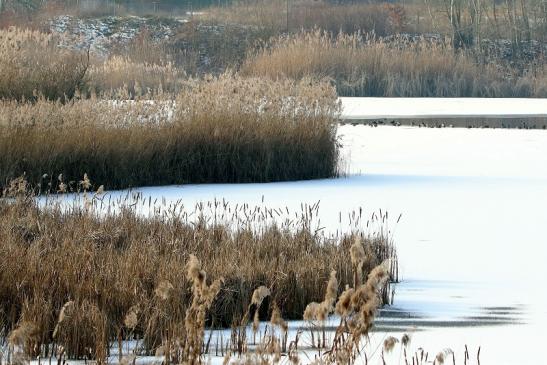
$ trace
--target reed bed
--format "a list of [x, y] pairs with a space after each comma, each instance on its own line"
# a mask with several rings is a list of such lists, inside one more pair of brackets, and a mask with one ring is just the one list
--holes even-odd
[[154, 100], [126, 100], [130, 94], [125, 90], [114, 95], [118, 100], [77, 99], [64, 103], [41, 99], [33, 103], [0, 101], [0, 185], [5, 186], [8, 181], [24, 174], [31, 184], [43, 184], [60, 179], [72, 188], [85, 172], [109, 189], [168, 184], [232, 182], [266, 182], [333, 177], [338, 174], [338, 146], [336, 131], [339, 109], [335, 91], [327, 82], [293, 81], [271, 81], [259, 78], [243, 78], [230, 73], [219, 76], [185, 81], [182, 90], [175, 99], [164, 95], [156, 95]]
[[96, 59], [84, 52], [79, 52], [62, 47], [59, 38], [39, 31], [12, 27], [7, 30], [0, 30], [0, 99], [24, 101], [35, 101], [39, 98], [67, 101], [78, 95], [82, 95], [111, 93], [116, 90], [126, 89], [131, 97], [156, 93], [160, 90], [174, 94], [181, 90], [182, 84], [187, 78], [185, 72], [173, 64], [164, 48], [148, 39], [143, 35], [129, 46], [126, 55], [114, 55], [105, 60]]
[[[278, 224], [268, 223], [268, 217], [279, 212], [269, 210], [257, 211], [244, 206], [234, 207], [221, 201], [199, 206], [189, 214], [182, 214], [182, 209], [171, 209], [169, 215], [140, 216], [129, 206], [115, 214], [100, 213], [92, 207], [105, 202], [102, 193], [91, 194], [85, 177], [81, 183], [88, 205], [62, 209], [53, 202], [39, 207], [25, 180], [12, 181], [0, 202], [0, 254], [11, 259], [0, 262], [0, 333], [8, 334], [12, 356], [52, 357], [60, 360], [82, 358], [102, 360], [109, 354], [110, 344], [137, 338], [140, 354], [163, 354], [168, 362], [198, 363], [204, 346], [204, 327], [245, 326], [249, 318], [267, 319], [275, 303], [276, 323], [283, 324], [282, 319], [301, 318], [310, 302], [324, 302], [324, 290], [330, 292], [327, 313], [334, 311], [332, 298], [340, 293], [345, 285], [359, 286], [380, 271], [382, 284], [367, 293], [375, 307], [381, 305], [388, 278], [396, 278], [396, 254], [391, 239], [382, 233], [367, 235], [358, 229], [351, 234], [329, 237], [319, 234], [311, 223], [317, 207], [306, 207], [290, 221]], [[261, 286], [262, 290], [262, 309], [257, 309], [257, 296], [252, 293]], [[388, 258], [392, 261], [381, 265], [382, 269], [374, 269]], [[347, 307], [347, 315], [352, 316], [354, 310]]]
[[56, 39], [50, 35], [36, 31], [13, 28], [6, 30], [0, 30], [0, 99], [33, 100], [40, 95], [48, 99], [71, 98], [78, 89], [82, 87], [88, 64], [88, 56], [80, 53], [58, 48]]
[[330, 77], [336, 85], [338, 94], [342, 96], [436, 97], [545, 97], [547, 93], [547, 71], [544, 65], [532, 73], [522, 75], [512, 74], [510, 70], [502, 70], [492, 65], [479, 65], [473, 57], [464, 52], [455, 53], [451, 47], [443, 43], [393, 41], [389, 42], [359, 34], [334, 36], [317, 29], [310, 32], [302, 32], [294, 36], [277, 38], [272, 44], [249, 56], [242, 68], [242, 74], [256, 77], [265, 76], [275, 79], [285, 78], [300, 79], [306, 77]]

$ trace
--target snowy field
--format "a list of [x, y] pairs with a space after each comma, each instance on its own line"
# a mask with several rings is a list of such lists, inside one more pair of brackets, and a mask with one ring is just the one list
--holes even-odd
[[[547, 274], [547, 252], [545, 228], [547, 224], [547, 132], [540, 130], [522, 130], [392, 127], [346, 126], [338, 128], [348, 175], [339, 179], [262, 184], [216, 184], [139, 188], [134, 191], [165, 206], [178, 201], [191, 208], [198, 202], [224, 199], [233, 204], [246, 204], [299, 211], [302, 203], [312, 205], [320, 200], [319, 223], [328, 232], [351, 229], [345, 217], [340, 224], [340, 215], [363, 208], [367, 216], [380, 210], [389, 212], [389, 227], [397, 244], [403, 282], [397, 286], [394, 305], [385, 309], [371, 340], [380, 344], [387, 335], [411, 332], [413, 347], [425, 347], [432, 355], [448, 347], [454, 349], [461, 364], [465, 343], [470, 347], [472, 364], [475, 352], [481, 345], [481, 364], [537, 364], [547, 322], [547, 295], [542, 288]], [[109, 192], [109, 198], [122, 200], [130, 194], [123, 192]], [[370, 363], [382, 363], [377, 353]], [[293, 322], [290, 329], [295, 330], [303, 323]], [[139, 208], [144, 215], [148, 210], [148, 206]]]

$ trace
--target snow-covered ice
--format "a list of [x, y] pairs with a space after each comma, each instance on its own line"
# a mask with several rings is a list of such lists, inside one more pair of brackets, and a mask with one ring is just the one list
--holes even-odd
[[411, 119], [452, 118], [514, 118], [547, 117], [547, 99], [513, 98], [432, 98], [362, 97], [340, 97], [343, 108], [342, 118], [346, 120], [397, 119]]

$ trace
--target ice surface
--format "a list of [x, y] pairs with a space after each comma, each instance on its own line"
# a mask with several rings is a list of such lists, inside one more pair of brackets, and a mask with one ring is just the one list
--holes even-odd
[[340, 97], [343, 108], [343, 119], [349, 120], [384, 119], [406, 119], [456, 117], [478, 118], [482, 117], [497, 118], [547, 117], [547, 99], [513, 98], [488, 98], [486, 102], [485, 98], [410, 98], [368, 97]]

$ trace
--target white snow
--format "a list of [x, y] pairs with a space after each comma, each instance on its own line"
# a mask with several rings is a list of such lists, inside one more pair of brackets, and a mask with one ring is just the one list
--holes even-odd
[[[413, 332], [413, 345], [425, 347], [433, 353], [451, 346], [462, 357], [464, 343], [475, 351], [482, 345], [481, 358], [483, 364], [537, 364], [536, 351], [542, 348], [544, 327], [547, 323], [547, 296], [542, 288], [547, 274], [547, 250], [545, 230], [547, 223], [547, 132], [542, 130], [440, 129], [405, 127], [376, 127], [344, 125], [339, 129], [344, 155], [349, 164], [348, 176], [337, 179], [264, 184], [212, 184], [138, 188], [134, 191], [159, 202], [164, 207], [178, 201], [192, 208], [196, 202], [227, 199], [232, 204], [246, 204], [299, 211], [302, 203], [311, 205], [320, 200], [320, 224], [328, 232], [350, 229], [345, 218], [343, 223], [339, 223], [339, 211], [344, 215], [363, 206], [367, 216], [380, 210], [389, 212], [389, 227], [396, 241], [404, 280], [396, 289], [394, 310], [400, 313], [393, 324], [383, 319], [377, 324], [383, 330], [395, 327], [399, 336], [403, 330]], [[110, 192], [111, 199], [122, 199], [128, 192]], [[378, 342], [392, 332], [378, 332], [373, 337]], [[452, 321], [453, 325], [439, 327], [443, 321]], [[145, 215], [148, 211], [148, 205], [138, 208]], [[409, 320], [410, 313], [418, 315], [419, 320]]]
[[351, 97], [341, 97], [343, 110], [341, 119], [348, 120], [401, 119], [413, 119], [454, 118], [514, 118], [547, 117], [547, 99], [511, 98], [422, 98]]

